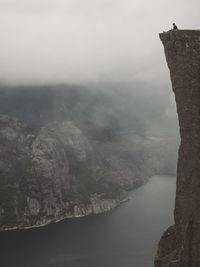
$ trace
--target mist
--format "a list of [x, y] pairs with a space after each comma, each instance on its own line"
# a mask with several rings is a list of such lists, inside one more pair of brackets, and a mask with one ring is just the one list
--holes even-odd
[[174, 98], [167, 85], [161, 90], [157, 84], [148, 84], [143, 82], [139, 82], [134, 84], [130, 83], [115, 83], [104, 83], [93, 85], [59, 85], [37, 86], [4, 86], [0, 87], [0, 113], [3, 114], [16, 117], [23, 121], [31, 127], [40, 127], [53, 121], [71, 120], [86, 127], [89, 121], [98, 127], [107, 127], [111, 128], [115, 131], [130, 135], [146, 136], [169, 137], [178, 138], [178, 128], [176, 110]]
[[67, 83], [77, 83], [81, 84], [105, 82], [132, 82], [157, 80], [158, 83], [164, 84], [169, 80], [167, 68], [164, 63], [163, 49], [158, 38], [158, 33], [169, 30], [175, 21], [180, 28], [199, 28], [199, 16], [198, 12], [200, 4], [197, 0], [188, 1], [184, 0], [172, 1], [166, 1], [152, 0], [147, 2], [136, 0], [102, 0], [61, 0], [57, 1], [53, 0], [21, 0], [17, 1], [11, 0], [0, 0], [0, 33], [1, 37], [0, 56], [0, 78], [1, 84], [17, 85], [22, 84], [44, 84]]
[[[103, 138], [117, 134], [136, 144], [142, 137], [142, 144], [153, 139], [157, 140], [156, 149], [161, 145], [159, 140], [173, 144], [176, 150], [179, 138], [175, 101], [171, 89], [169, 76], [163, 53], [163, 48], [159, 39], [158, 33], [171, 28], [174, 21], [179, 28], [188, 27], [197, 27], [198, 15], [197, 10], [198, 2], [194, 0], [189, 5], [187, 1], [161, 1], [156, 0], [145, 3], [138, 0], [133, 1], [91, 0], [82, 1], [78, 0], [40, 1], [25, 0], [13, 1], [0, 1], [0, 32], [2, 39], [0, 50], [0, 113], [6, 115], [17, 118], [30, 127], [40, 129], [53, 122], [72, 121], [91, 138], [99, 131], [97, 135]], [[173, 153], [176, 163], [176, 153], [174, 149]], [[186, 20], [188, 13], [193, 15]], [[172, 159], [170, 152], [167, 158]]]

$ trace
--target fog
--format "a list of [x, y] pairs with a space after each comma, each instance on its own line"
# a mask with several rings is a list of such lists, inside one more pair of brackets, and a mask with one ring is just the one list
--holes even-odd
[[160, 90], [160, 86], [156, 84], [149, 84], [139, 83], [131, 84], [125, 83], [102, 83], [94, 86], [70, 85], [32, 86], [5, 87], [5, 86], [0, 87], [0, 113], [16, 117], [23, 121], [29, 125], [38, 128], [52, 121], [69, 120], [75, 121], [77, 125], [84, 124], [87, 128], [88, 122], [100, 127], [106, 127], [123, 134], [143, 136], [153, 136], [169, 138], [177, 138], [178, 132], [176, 109], [173, 96], [167, 86]]
[[[19, 117], [27, 122], [40, 124], [40, 116], [43, 112], [49, 116], [49, 121], [61, 117], [74, 120], [82, 118], [83, 122], [87, 117], [96, 124], [106, 126], [115, 121], [118, 125], [120, 131], [134, 129], [137, 134], [146, 136], [155, 135], [161, 135], [167, 137], [178, 136], [178, 130], [176, 110], [170, 82], [169, 73], [165, 59], [162, 45], [159, 39], [158, 32], [170, 30], [174, 21], [180, 29], [189, 28], [198, 28], [200, 2], [196, 0], [188, 1], [184, 0], [170, 1], [151, 0], [147, 2], [136, 0], [46, 0], [0, 0], [0, 33], [1, 37], [0, 56], [1, 113]], [[63, 97], [70, 97], [66, 101], [64, 110], [68, 110], [68, 114], [74, 114], [71, 119], [58, 112]], [[71, 84], [79, 85], [74, 106], [68, 104], [71, 100]], [[54, 95], [49, 93], [58, 89], [61, 84], [68, 89], [66, 94]], [[14, 93], [16, 86], [23, 87]], [[47, 85], [48, 92], [42, 89]], [[24, 94], [24, 89], [31, 93]], [[39, 93], [45, 91], [44, 96]], [[91, 91], [97, 91], [93, 95]]]
[[169, 78], [162, 47], [157, 33], [169, 30], [175, 21], [180, 28], [199, 28], [199, 12], [200, 2], [196, 0], [189, 1], [185, 0], [151, 0], [147, 1], [135, 0], [22, 0], [0, 0], [0, 33], [1, 37], [0, 56], [0, 78], [1, 84], [40, 84], [63, 83], [76, 83], [123, 82], [150, 81], [155, 80], [161, 84], [169, 84]]

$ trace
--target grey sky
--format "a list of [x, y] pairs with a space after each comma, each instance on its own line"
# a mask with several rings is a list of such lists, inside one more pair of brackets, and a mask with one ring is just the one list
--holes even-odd
[[171, 28], [171, 24], [175, 21], [180, 28], [199, 28], [199, 19], [200, 1], [194, 0], [116, 0], [0, 0], [0, 34], [1, 38], [0, 49], [0, 83], [48, 83], [114, 81], [155, 80], [163, 82], [168, 79], [168, 73], [164, 59], [163, 49], [158, 37], [158, 33]]

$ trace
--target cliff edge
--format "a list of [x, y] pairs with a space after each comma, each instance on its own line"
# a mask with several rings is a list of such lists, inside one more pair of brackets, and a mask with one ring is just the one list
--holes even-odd
[[155, 261], [155, 267], [196, 267], [200, 266], [200, 30], [178, 30], [159, 34], [160, 38], [164, 46], [166, 59], [170, 72], [172, 85], [175, 96], [179, 121], [181, 141], [179, 152], [177, 175], [177, 184], [175, 206], [174, 215], [175, 221], [175, 225], [170, 227], [163, 235], [161, 239]]

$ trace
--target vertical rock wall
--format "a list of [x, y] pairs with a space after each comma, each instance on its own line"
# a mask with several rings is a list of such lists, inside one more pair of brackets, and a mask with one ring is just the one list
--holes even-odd
[[177, 176], [177, 183], [175, 207], [174, 215], [175, 221], [175, 225], [169, 228], [164, 234], [159, 244], [159, 248], [155, 260], [155, 267], [196, 267], [200, 266], [200, 30], [176, 30], [160, 34], [160, 38], [164, 46], [166, 58], [170, 73], [173, 90], [175, 94], [180, 129], [181, 143], [179, 150], [179, 154]]

